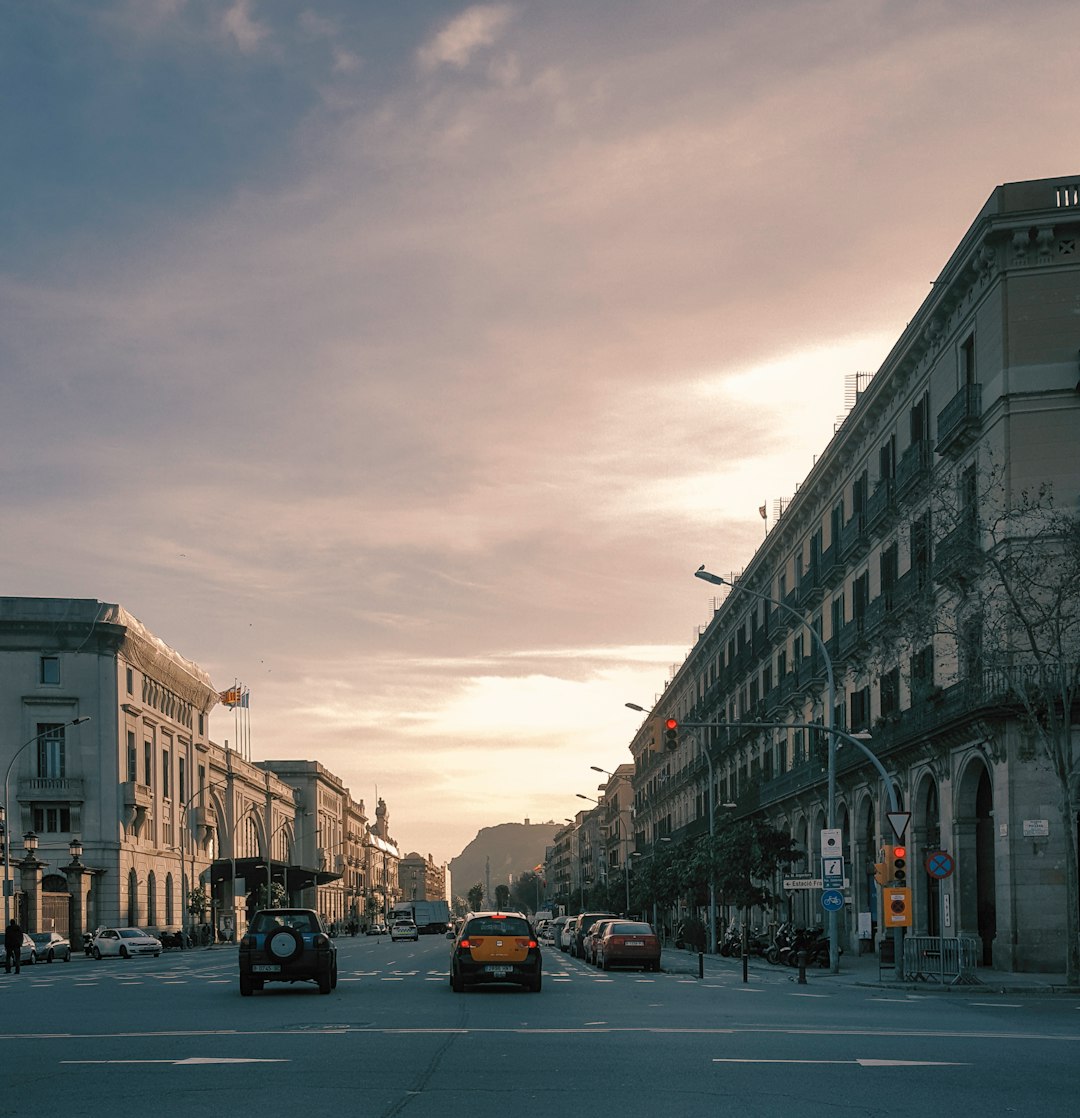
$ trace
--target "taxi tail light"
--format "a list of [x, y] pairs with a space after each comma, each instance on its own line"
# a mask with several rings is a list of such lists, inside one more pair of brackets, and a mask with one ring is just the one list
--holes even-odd
[[475, 946], [480, 946], [483, 942], [483, 937], [473, 937], [472, 939], [464, 938], [460, 941], [459, 947], [462, 949], [469, 949]]
[[516, 941], [517, 947], [526, 947], [530, 949], [538, 947], [538, 942], [533, 938], [517, 937]]

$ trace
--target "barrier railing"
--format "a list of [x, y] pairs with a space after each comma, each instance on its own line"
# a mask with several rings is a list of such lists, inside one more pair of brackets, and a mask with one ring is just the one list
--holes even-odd
[[906, 936], [904, 943], [904, 971], [909, 980], [941, 983], [945, 985], [978, 985], [980, 981], [975, 974], [978, 952], [979, 940], [969, 937], [957, 937], [921, 936]]

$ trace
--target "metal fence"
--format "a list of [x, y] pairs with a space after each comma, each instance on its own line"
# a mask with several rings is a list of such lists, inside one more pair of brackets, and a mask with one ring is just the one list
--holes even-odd
[[979, 984], [980, 980], [975, 976], [979, 944], [977, 939], [969, 937], [943, 937], [915, 935], [906, 937], [904, 941], [904, 972], [907, 979], [915, 981], [939, 982], [945, 985]]

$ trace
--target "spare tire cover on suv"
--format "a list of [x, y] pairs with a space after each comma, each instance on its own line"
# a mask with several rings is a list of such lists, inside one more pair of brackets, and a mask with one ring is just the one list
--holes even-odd
[[304, 946], [302, 935], [295, 929], [290, 927], [281, 927], [268, 934], [265, 943], [265, 949], [270, 956], [282, 962], [287, 962], [299, 956], [303, 952]]

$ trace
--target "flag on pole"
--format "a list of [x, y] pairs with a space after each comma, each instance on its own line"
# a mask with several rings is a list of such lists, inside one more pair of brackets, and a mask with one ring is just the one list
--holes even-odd
[[219, 699], [222, 704], [231, 708], [236, 707], [241, 701], [241, 689], [238, 685], [233, 687], [219, 693]]
[[762, 506], [759, 506], [759, 514], [762, 519], [767, 519], [767, 505], [763, 504]]

